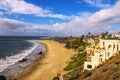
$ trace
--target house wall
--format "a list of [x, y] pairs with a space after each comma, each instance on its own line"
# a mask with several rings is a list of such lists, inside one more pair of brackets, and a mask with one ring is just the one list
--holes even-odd
[[100, 57], [99, 55], [100, 59], [100, 63], [105, 62], [106, 58], [106, 51], [107, 50], [104, 49], [100, 50]]
[[96, 51], [94, 54], [94, 56], [92, 56], [92, 62], [93, 68], [98, 67], [96, 66], [100, 64], [100, 53]]
[[[99, 44], [99, 48], [92, 50], [92, 49], [91, 47], [91, 51], [94, 51], [93, 55], [91, 55], [91, 63], [90, 60], [85, 62], [84, 65], [84, 69], [85, 69], [90, 70], [92, 70], [90, 68], [88, 69], [87, 66], [87, 65], [91, 65], [92, 67], [91, 68], [93, 69], [98, 66], [98, 65], [103, 63], [103, 61], [104, 63], [106, 59], [108, 59], [117, 53], [120, 49], [120, 40], [100, 40]], [[90, 48], [89, 51], [87, 52], [90, 52]]]
[[[120, 47], [120, 40], [100, 40], [100, 48], [105, 48], [106, 52], [106, 59], [108, 59], [112, 56], [116, 54], [116, 51], [117, 53], [119, 49], [120, 51], [119, 45]], [[117, 48], [118, 45], [118, 50]], [[104, 42], [104, 46], [103, 44]]]

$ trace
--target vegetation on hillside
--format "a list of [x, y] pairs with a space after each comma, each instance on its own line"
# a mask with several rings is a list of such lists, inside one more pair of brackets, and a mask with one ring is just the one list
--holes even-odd
[[65, 75], [64, 80], [120, 80], [120, 54], [116, 55], [116, 56], [111, 58], [101, 65], [99, 66], [95, 69], [91, 71], [83, 71], [83, 65], [82, 65], [77, 68], [76, 68], [67, 74]]
[[[77, 78], [75, 77], [80, 78], [76, 76], [78, 75], [77, 74], [72, 72], [77, 70], [75, 69], [77, 69], [83, 65], [84, 61], [85, 61], [87, 56], [86, 55], [86, 48], [89, 44], [86, 39], [88, 39], [86, 37], [82, 35], [81, 37], [71, 37], [73, 36], [67, 37], [55, 37], [51, 39], [61, 43], [64, 43], [66, 48], [71, 49], [73, 49], [77, 51], [77, 52], [72, 58], [71, 56], [71, 60], [68, 64], [64, 69], [66, 71], [71, 71], [69, 73], [65, 75], [66, 76], [67, 75], [68, 77], [68, 75], [71, 76], [71, 78]], [[56, 78], [55, 76], [53, 80], [58, 80], [57, 76]]]
[[116, 56], [111, 58], [101, 65], [99, 66], [91, 72], [89, 73], [90, 72], [86, 72], [87, 76], [84, 74], [80, 76], [78, 80], [120, 80], [120, 54], [116, 55]]
[[67, 66], [67, 67], [64, 68], [65, 71], [69, 71], [78, 67], [82, 65], [86, 59], [86, 50], [85, 52], [76, 54], [71, 58], [71, 60]]
[[[57, 41], [61, 43], [65, 43], [65, 47], [69, 49], [74, 49], [78, 51], [78, 53], [76, 53], [72, 58], [71, 56], [71, 60], [68, 64], [64, 69], [65, 71], [69, 71], [69, 73], [65, 75], [64, 76], [64, 80], [120, 80], [120, 54], [113, 58], [112, 58], [92, 71], [83, 71], [83, 67], [84, 61], [85, 61], [87, 56], [86, 53], [86, 47], [92, 44], [90, 43], [92, 42], [89, 42], [90, 39], [94, 41], [95, 41], [96, 44], [97, 39], [101, 38], [106, 39], [119, 39], [114, 36], [113, 36], [107, 32], [103, 33], [99, 35], [91, 35], [91, 33], [87, 33], [89, 34], [85, 36], [83, 35], [79, 37], [71, 37], [73, 36], [67, 37], [55, 37], [51, 39]], [[55, 78], [54, 78], [54, 80], [59, 80]], [[112, 73], [114, 74], [111, 74]]]

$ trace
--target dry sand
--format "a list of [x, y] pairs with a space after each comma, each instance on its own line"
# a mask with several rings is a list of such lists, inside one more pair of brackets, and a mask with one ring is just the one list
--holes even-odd
[[[30, 65], [25, 69], [17, 76], [17, 80], [52, 80], [54, 76], [55, 77], [58, 74], [56, 73], [64, 74], [67, 72], [63, 71], [63, 70], [66, 66], [70, 60], [70, 58], [74, 53], [75, 55], [75, 51], [70, 49], [66, 49], [64, 46], [64, 44], [61, 44], [57, 42], [48, 40], [37, 40], [35, 41], [40, 42], [46, 45], [47, 51], [45, 54], [45, 57], [44, 58], [37, 61], [38, 62], [34, 64], [36, 64], [36, 68], [35, 66], [33, 70], [32, 68], [32, 71], [30, 71], [31, 69]], [[29, 72], [28, 74], [27, 72], [28, 72]], [[26, 76], [26, 72], [27, 74]], [[32, 67], [32, 64], [31, 65]]]

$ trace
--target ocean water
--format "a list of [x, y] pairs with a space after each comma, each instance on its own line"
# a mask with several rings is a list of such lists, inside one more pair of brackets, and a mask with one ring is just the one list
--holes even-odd
[[[35, 39], [41, 39], [37, 37], [38, 38], [33, 37], [35, 38], [31, 37], [32, 38], [28, 37], [30, 38], [24, 37], [0, 37], [0, 74], [4, 75], [8, 77], [20, 72], [24, 67], [28, 65], [31, 61], [35, 59], [37, 55], [37, 53], [41, 52], [39, 51], [45, 52], [45, 48], [43, 44], [32, 41], [30, 40]], [[26, 58], [27, 60], [27, 61], [23, 63], [19, 63], [18, 61], [23, 60], [21, 59]]]
[[34, 44], [32, 42], [26, 41], [0, 41], [0, 59], [6, 58], [7, 55], [8, 57], [19, 53], [23, 50], [25, 50], [33, 46]]

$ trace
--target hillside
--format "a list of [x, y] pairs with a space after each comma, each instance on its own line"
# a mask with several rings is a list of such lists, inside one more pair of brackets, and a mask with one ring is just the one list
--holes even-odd
[[[83, 73], [82, 68], [83, 66], [79, 68], [75, 69], [77, 70], [70, 71], [72, 72], [70, 73], [75, 75], [73, 76], [70, 77], [70, 76], [66, 78], [63, 79], [66, 80], [120, 80], [120, 54], [117, 55], [111, 58], [101, 65], [97, 67], [97, 68], [92, 71], [84, 71]], [[76, 75], [78, 76], [75, 76]]]
[[[89, 75], [85, 77], [84, 73], [83, 75], [84, 76], [79, 77], [79, 79], [77, 80], [81, 80], [85, 79], [83, 80], [120, 80], [120, 54], [118, 55], [117, 55], [108, 60], [102, 65], [98, 66], [98, 68], [97, 68], [94, 70], [93, 70], [91, 74], [89, 72]], [[81, 78], [84, 77], [83, 78], [83, 79]]]
[[[60, 39], [56, 38], [54, 39], [53, 37], [53, 41], [54, 40], [59, 42], [60, 40], [62, 41], [63, 41], [64, 44], [65, 42], [65, 47], [67, 48], [71, 48], [76, 50], [77, 51], [79, 52], [77, 53], [72, 57], [71, 56], [71, 61], [69, 63], [64, 69], [65, 71], [69, 71], [70, 72], [65, 75], [64, 76], [64, 80], [120, 80], [120, 54], [117, 55], [112, 57], [108, 60], [106, 60], [106, 62], [101, 65], [100, 65], [95, 69], [91, 71], [85, 71], [87, 70], [83, 71], [84, 60], [85, 62], [86, 60], [86, 55], [87, 57], [86, 51], [86, 47], [90, 45], [92, 43], [90, 42], [89, 44], [89, 39], [90, 41], [92, 40], [97, 41], [97, 39], [88, 37], [84, 37], [82, 36], [79, 38], [74, 38], [72, 37], [68, 38], [64, 38], [64, 39], [65, 40], [61, 40], [62, 38], [58, 38]], [[55, 78], [52, 80], [57, 80], [59, 79], [55, 79]]]
[[73, 76], [68, 75], [70, 76], [66, 75], [67, 76], [69, 77], [65, 77], [64, 80], [120, 80], [120, 54], [117, 55], [111, 58], [101, 65], [97, 67], [97, 68], [92, 71], [84, 71], [84, 73], [82, 69], [83, 66], [80, 67], [70, 72], [72, 75]]

